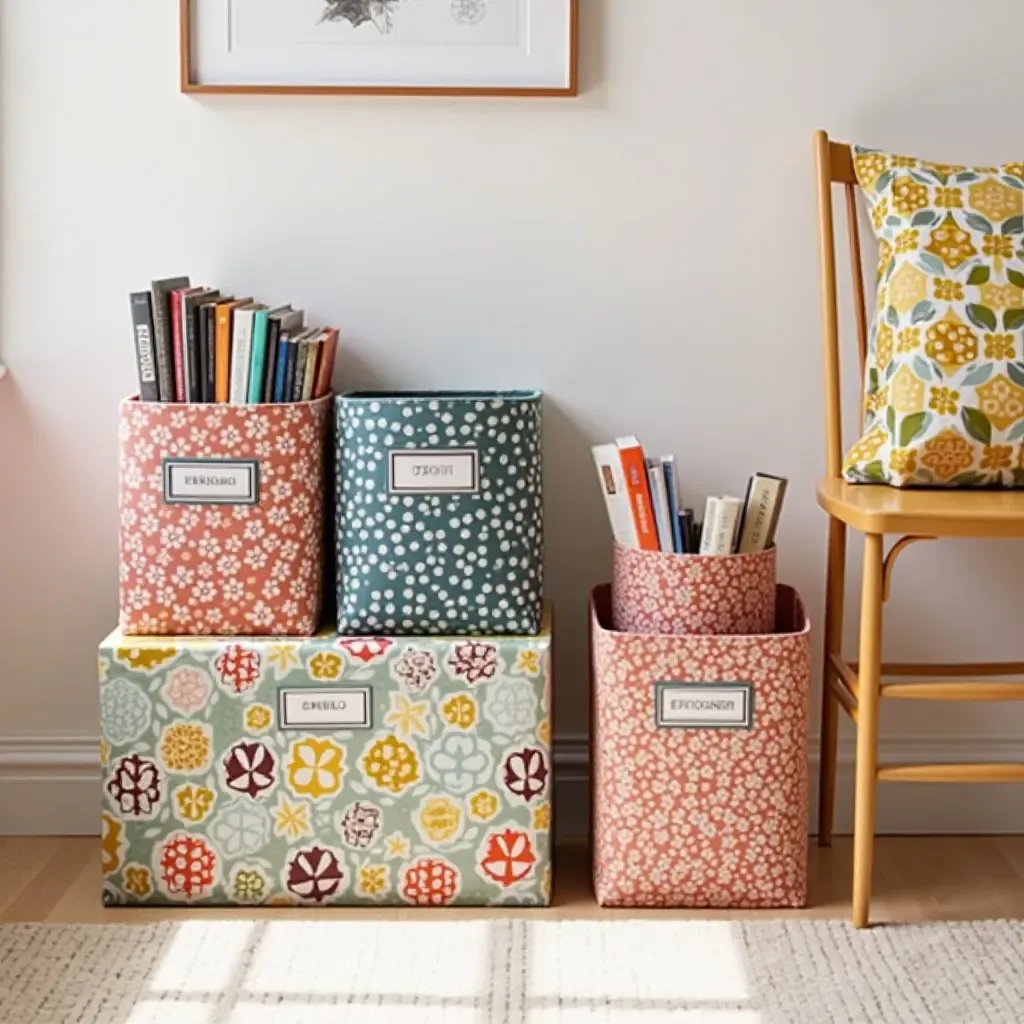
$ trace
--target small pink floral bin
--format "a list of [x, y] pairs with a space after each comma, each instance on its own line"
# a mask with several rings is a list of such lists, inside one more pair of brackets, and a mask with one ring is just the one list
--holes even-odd
[[612, 631], [609, 586], [596, 589], [592, 605], [593, 706], [592, 711], [593, 827], [595, 892], [602, 907], [798, 908], [806, 904], [808, 808], [807, 732], [810, 678], [810, 625], [798, 594], [790, 587], [778, 586], [775, 631], [761, 635], [717, 636], [642, 635]]
[[771, 632], [775, 617], [776, 551], [774, 546], [762, 552], [731, 555], [688, 555], [643, 551], [615, 544], [612, 588], [612, 622], [618, 631], [651, 634], [746, 634]]
[[322, 595], [326, 426], [332, 399], [328, 396], [314, 401], [271, 405], [184, 404], [123, 401], [120, 411], [120, 629], [127, 635], [311, 636], [319, 626]]

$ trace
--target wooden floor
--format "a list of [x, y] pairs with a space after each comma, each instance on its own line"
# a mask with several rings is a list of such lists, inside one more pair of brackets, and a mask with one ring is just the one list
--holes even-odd
[[[886, 837], [878, 840], [873, 917], [875, 922], [1000, 918], [1024, 918], [1024, 836], [1016, 837]], [[0, 922], [103, 923], [179, 919], [182, 910], [154, 909], [104, 909], [100, 903], [100, 852], [97, 838], [0, 838]], [[559, 848], [555, 874], [555, 907], [540, 911], [500, 911], [504, 914], [572, 919], [654, 915], [684, 917], [782, 916], [844, 918], [849, 914], [851, 866], [850, 840], [838, 838], [830, 851], [811, 846], [810, 906], [806, 910], [785, 912], [628, 911], [597, 908], [590, 890], [586, 853], [582, 845]], [[340, 909], [324, 911], [218, 909], [183, 913], [215, 917], [272, 916], [397, 917], [435, 913], [468, 917], [491, 916], [495, 911], [449, 911]]]

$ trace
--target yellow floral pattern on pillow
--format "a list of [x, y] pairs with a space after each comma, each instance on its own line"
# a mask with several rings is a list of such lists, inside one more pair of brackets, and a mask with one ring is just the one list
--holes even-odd
[[851, 482], [888, 484], [900, 487], [1024, 487], [1024, 161], [995, 168], [936, 164], [854, 146], [854, 164], [859, 183], [866, 196], [879, 246], [877, 307], [871, 329], [865, 383], [863, 435], [845, 457], [844, 476]]

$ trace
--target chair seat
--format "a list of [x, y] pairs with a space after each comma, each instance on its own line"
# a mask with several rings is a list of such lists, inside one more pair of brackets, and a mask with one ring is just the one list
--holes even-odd
[[816, 485], [817, 502], [828, 514], [860, 532], [875, 534], [905, 534], [939, 537], [1024, 537], [1024, 490], [953, 490], [899, 489], [881, 485], [851, 484], [839, 479], [825, 479]]

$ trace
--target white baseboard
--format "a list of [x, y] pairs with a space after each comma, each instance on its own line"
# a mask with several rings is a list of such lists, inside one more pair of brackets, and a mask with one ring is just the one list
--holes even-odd
[[[97, 833], [100, 806], [98, 740], [80, 737], [0, 738], [0, 835], [89, 835]], [[883, 834], [1008, 834], [1024, 832], [1024, 785], [940, 785], [884, 783], [878, 789], [878, 833]], [[884, 763], [918, 764], [931, 762], [1024, 761], [1024, 738], [923, 737], [883, 739], [880, 754]], [[589, 745], [586, 736], [566, 736], [556, 740], [554, 758], [557, 798], [556, 818], [560, 835], [573, 838], [587, 834]], [[840, 742], [836, 831], [848, 835], [852, 822], [853, 769], [855, 748], [852, 741]], [[815, 828], [817, 744], [813, 742], [810, 759], [812, 786], [812, 832]]]

